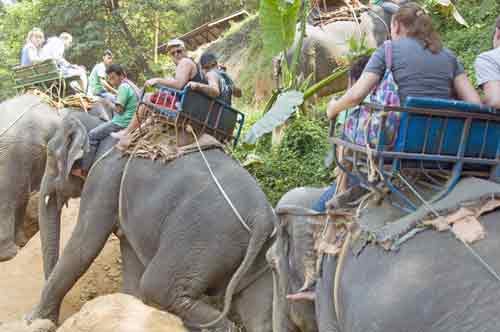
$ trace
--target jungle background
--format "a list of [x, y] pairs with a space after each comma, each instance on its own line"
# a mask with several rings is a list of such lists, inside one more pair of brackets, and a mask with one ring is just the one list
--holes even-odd
[[[72, 62], [83, 65], [90, 71], [101, 58], [103, 50], [108, 48], [113, 50], [116, 63], [124, 64], [131, 78], [141, 84], [145, 79], [157, 75], [165, 75], [172, 71], [172, 62], [162, 54], [155, 60], [155, 34], [161, 43], [187, 32], [204, 23], [228, 15], [242, 8], [246, 9], [251, 15], [248, 19], [235, 25], [210, 47], [220, 55], [222, 62], [232, 62], [232, 74], [244, 91], [244, 97], [237, 101], [236, 107], [247, 114], [246, 129], [262, 116], [265, 102], [270, 97], [272, 86], [268, 84], [271, 73], [271, 60], [263, 51], [262, 32], [259, 25], [259, 0], [151, 0], [147, 1], [127, 0], [36, 0], [32, 1], [0, 1], [0, 101], [14, 94], [10, 73], [12, 66], [18, 63], [21, 50], [28, 32], [33, 27], [40, 27], [48, 37], [67, 31], [74, 36], [74, 44], [65, 57]], [[270, 134], [259, 140], [256, 146], [246, 146], [239, 144], [232, 153], [255, 176], [273, 204], [289, 189], [299, 186], [321, 186], [329, 184], [333, 179], [333, 171], [324, 167], [324, 160], [329, 150], [327, 139], [328, 123], [324, 114], [327, 98], [307, 107], [307, 111], [297, 113], [286, 129], [280, 146], [272, 146]], [[479, 53], [491, 48], [492, 27], [496, 16], [500, 14], [500, 2], [496, 0], [455, 0], [454, 4], [470, 26], [464, 27], [434, 6], [439, 0], [421, 0], [422, 4], [430, 11], [447, 47], [454, 51], [463, 62], [470, 78], [474, 80], [473, 61]]]

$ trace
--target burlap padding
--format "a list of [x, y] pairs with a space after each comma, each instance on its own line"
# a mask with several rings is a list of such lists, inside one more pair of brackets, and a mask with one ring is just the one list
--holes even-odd
[[[161, 118], [150, 118], [141, 125], [141, 127], [132, 133], [130, 143], [124, 152], [126, 155], [153, 160], [157, 160], [165, 163], [175, 159], [183, 155], [199, 151], [199, 150], [193, 135], [182, 128], [177, 128], [170, 122]], [[217, 148], [224, 150], [224, 146], [213, 137], [207, 134], [203, 134], [198, 139], [201, 150], [205, 150]]]
[[[480, 201], [487, 200], [500, 195], [500, 185], [494, 182], [476, 178], [466, 178], [461, 180], [447, 196], [439, 201], [431, 204], [432, 208], [441, 215], [446, 215], [454, 212], [464, 205], [475, 204]], [[416, 212], [407, 215], [395, 221], [380, 228], [377, 232], [376, 237], [379, 242], [394, 240], [398, 239], [426, 219], [434, 217], [432, 212], [425, 206], [421, 206]]]

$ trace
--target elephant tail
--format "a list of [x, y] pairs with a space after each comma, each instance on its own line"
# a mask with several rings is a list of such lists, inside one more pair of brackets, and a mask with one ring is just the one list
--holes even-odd
[[244, 259], [232, 277], [226, 289], [224, 300], [224, 306], [220, 315], [214, 320], [208, 323], [195, 326], [197, 328], [204, 329], [211, 328], [227, 316], [231, 307], [232, 300], [238, 286], [243, 277], [248, 273], [248, 271], [253, 264], [269, 238], [271, 237], [272, 229], [270, 230], [266, 227], [261, 227], [257, 226], [254, 229], [250, 239]]

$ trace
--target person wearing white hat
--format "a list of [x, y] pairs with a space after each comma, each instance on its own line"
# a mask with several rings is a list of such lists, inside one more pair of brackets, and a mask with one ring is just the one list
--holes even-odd
[[153, 78], [146, 81], [144, 86], [162, 85], [180, 90], [182, 90], [189, 81], [202, 82], [202, 78], [200, 73], [196, 64], [192, 59], [188, 57], [184, 42], [179, 39], [172, 39], [167, 44], [166, 50], [173, 60], [176, 65], [176, 70], [175, 77], [169, 78]]
[[[146, 81], [144, 85], [145, 87], [149, 86], [160, 85], [165, 86], [179, 90], [183, 90], [189, 81], [202, 83], [204, 81], [196, 63], [192, 59], [188, 57], [184, 42], [179, 39], [172, 39], [167, 44], [167, 51], [176, 65], [176, 70], [175, 77], [159, 78], [153, 78]], [[127, 138], [131, 132], [140, 126], [140, 119], [144, 117], [145, 111], [147, 110], [144, 105], [141, 105], [127, 128], [119, 132], [113, 133], [111, 135], [116, 138], [120, 139], [119, 147], [125, 147], [129, 142]]]

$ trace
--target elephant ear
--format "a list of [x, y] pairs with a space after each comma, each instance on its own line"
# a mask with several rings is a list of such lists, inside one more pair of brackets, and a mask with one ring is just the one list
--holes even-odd
[[64, 180], [68, 180], [71, 171], [76, 161], [82, 159], [85, 154], [89, 151], [90, 147], [87, 129], [80, 120], [75, 117], [69, 117], [65, 119], [66, 125], [64, 127], [65, 132], [65, 141], [62, 143], [64, 147], [61, 152], [58, 162], [59, 164], [59, 173]]

